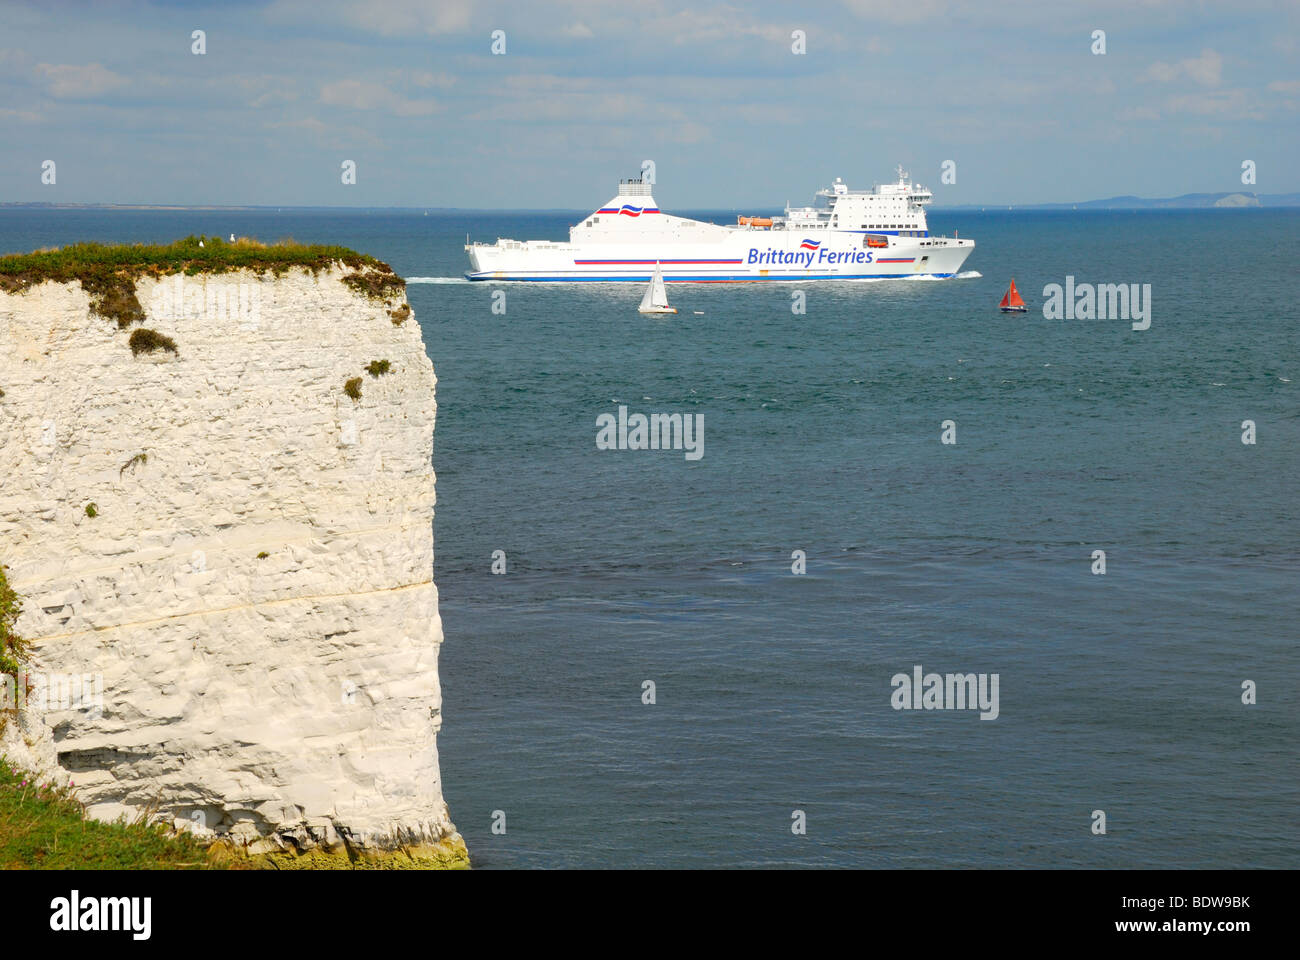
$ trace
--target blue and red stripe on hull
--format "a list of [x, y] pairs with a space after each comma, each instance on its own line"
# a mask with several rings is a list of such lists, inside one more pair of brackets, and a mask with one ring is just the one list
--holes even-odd
[[574, 260], [574, 265], [651, 265], [656, 263], [663, 264], [740, 264], [744, 262], [740, 257], [732, 259], [626, 259]]
[[[904, 279], [919, 275], [914, 273], [895, 273], [891, 274], [869, 274], [853, 275], [839, 274], [775, 276], [738, 275], [717, 277], [713, 276], [664, 276], [665, 283], [730, 283], [753, 282], [796, 282], [810, 280]], [[646, 283], [652, 279], [651, 275], [626, 276], [495, 276], [490, 272], [478, 275], [466, 274], [466, 279], [477, 282], [609, 282]], [[924, 275], [944, 278], [953, 277], [953, 273], [930, 273]]]

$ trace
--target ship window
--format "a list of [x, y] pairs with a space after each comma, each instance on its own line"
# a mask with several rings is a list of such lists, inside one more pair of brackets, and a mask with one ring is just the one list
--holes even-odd
[[599, 217], [593, 217], [591, 221], [591, 223], [599, 223]]

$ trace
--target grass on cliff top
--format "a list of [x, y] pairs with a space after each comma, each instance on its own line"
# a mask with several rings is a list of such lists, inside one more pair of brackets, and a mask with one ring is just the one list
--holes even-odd
[[169, 244], [116, 244], [82, 243], [30, 253], [0, 256], [0, 283], [10, 289], [48, 280], [69, 281], [110, 273], [124, 273], [136, 276], [148, 275], [218, 273], [241, 269], [282, 273], [296, 265], [319, 271], [338, 261], [357, 270], [368, 268], [384, 274], [394, 274], [389, 265], [371, 256], [337, 245], [306, 245], [286, 240], [269, 245], [247, 238], [240, 238], [232, 243], [219, 237], [190, 236]]
[[15, 293], [47, 281], [62, 282], [78, 281], [91, 297], [94, 310], [126, 327], [145, 318], [135, 297], [135, 280], [147, 276], [216, 274], [243, 269], [280, 276], [295, 266], [318, 272], [338, 262], [354, 270], [343, 279], [353, 290], [383, 302], [405, 289], [405, 281], [387, 264], [371, 256], [337, 245], [303, 245], [288, 239], [269, 245], [244, 237], [230, 243], [222, 238], [192, 235], [169, 244], [116, 244], [82, 243], [30, 253], [0, 256], [0, 290]]
[[83, 809], [69, 790], [40, 784], [27, 774], [15, 770], [0, 757], [0, 869], [222, 869], [241, 865], [213, 858], [194, 839], [186, 835], [169, 836], [161, 827], [137, 823], [103, 823], [85, 818]]

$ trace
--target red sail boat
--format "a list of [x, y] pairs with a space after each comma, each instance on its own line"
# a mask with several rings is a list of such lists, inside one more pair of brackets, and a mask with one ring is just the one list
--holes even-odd
[[1000, 303], [1000, 310], [1005, 313], [1014, 312], [1027, 312], [1027, 308], [1023, 300], [1017, 291], [1013, 277], [1007, 292], [1002, 299]]

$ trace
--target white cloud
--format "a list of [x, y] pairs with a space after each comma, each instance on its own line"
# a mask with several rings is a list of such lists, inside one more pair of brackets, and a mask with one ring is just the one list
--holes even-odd
[[270, 18], [290, 23], [319, 22], [343, 23], [363, 31], [384, 36], [404, 36], [414, 34], [433, 36], [462, 32], [469, 28], [473, 6], [472, 0], [368, 0], [362, 3], [351, 0], [276, 0], [265, 11]]
[[900, 25], [911, 25], [945, 19], [949, 15], [948, 5], [941, 0], [906, 0], [900, 3], [893, 0], [844, 0], [844, 4], [851, 12], [865, 20]]
[[396, 71], [389, 75], [394, 82], [408, 81], [415, 86], [426, 89], [431, 88], [446, 89], [455, 85], [456, 81], [455, 77], [444, 72], [434, 73], [427, 71], [418, 71], [407, 73]]
[[0, 108], [0, 120], [27, 123], [36, 123], [40, 122], [41, 118], [38, 114], [28, 111], [16, 110], [5, 108]]
[[385, 149], [384, 141], [367, 130], [354, 126], [328, 124], [313, 116], [306, 116], [297, 119], [265, 123], [264, 128], [272, 130], [303, 130], [320, 142], [336, 148], [351, 149], [362, 147], [378, 150]]
[[403, 117], [428, 115], [439, 111], [442, 106], [432, 99], [416, 100], [406, 98], [377, 83], [358, 80], [344, 80], [322, 86], [320, 101], [324, 104], [353, 110], [380, 111]]
[[48, 85], [48, 93], [55, 98], [83, 99], [97, 97], [111, 90], [127, 85], [127, 79], [97, 63], [82, 65], [67, 64], [63, 65], [41, 63], [36, 66], [36, 72]]
[[1235, 119], [1262, 119], [1262, 114], [1254, 106], [1252, 100], [1244, 89], [1233, 89], [1170, 97], [1164, 104], [1165, 112], [1172, 114], [1185, 114], [1197, 116], [1229, 116]]
[[1187, 58], [1172, 64], [1158, 61], [1150, 65], [1145, 75], [1147, 79], [1163, 83], [1168, 83], [1186, 77], [1205, 87], [1217, 87], [1222, 81], [1223, 56], [1215, 51], [1206, 47], [1199, 57]]

